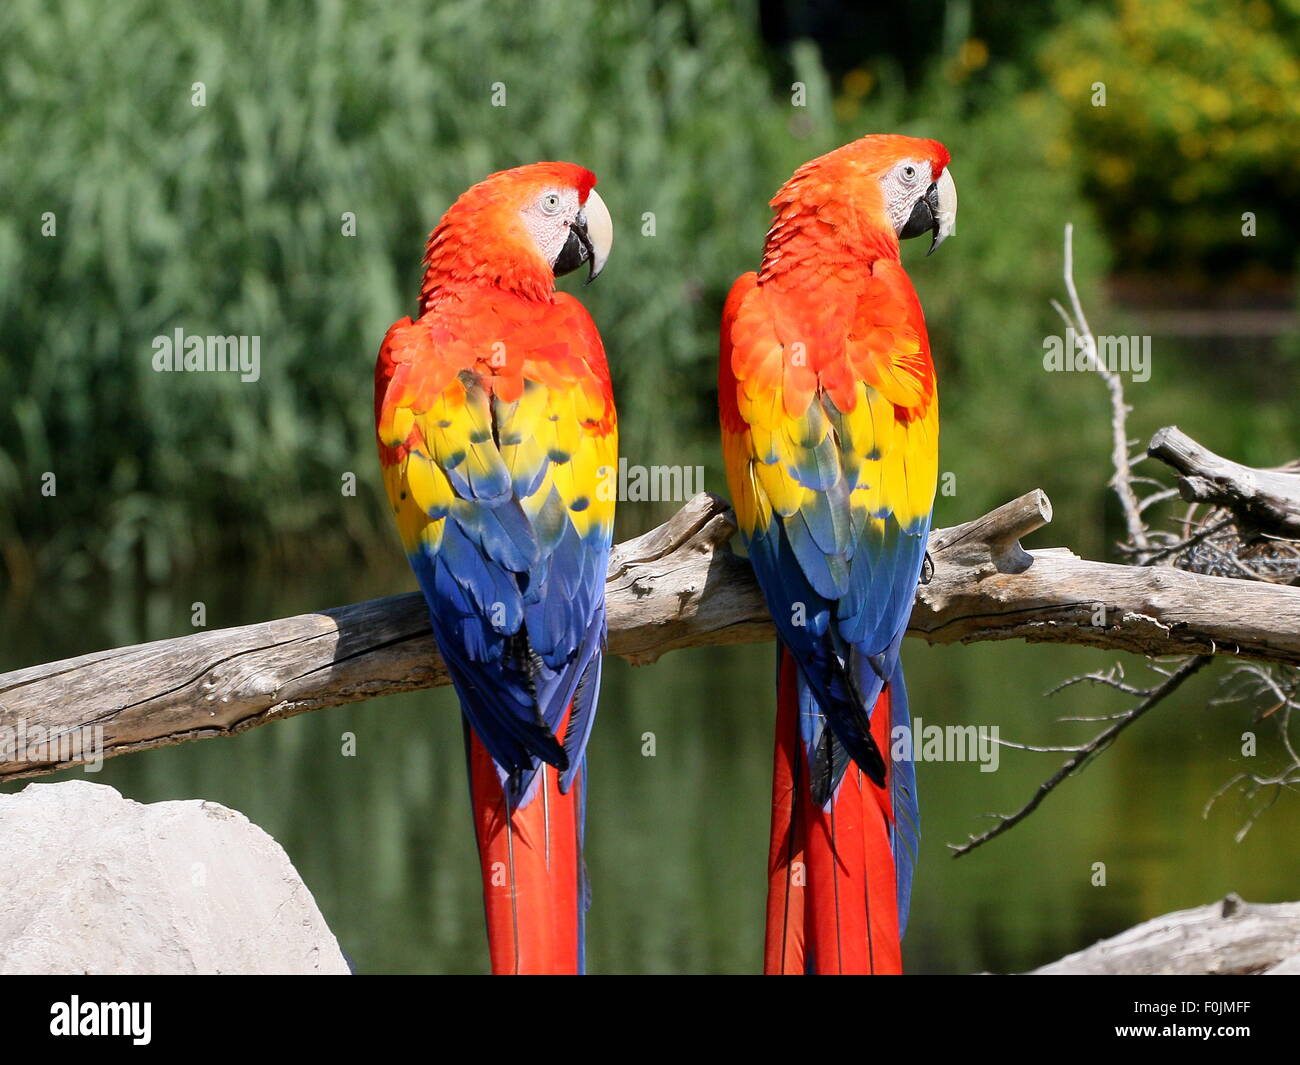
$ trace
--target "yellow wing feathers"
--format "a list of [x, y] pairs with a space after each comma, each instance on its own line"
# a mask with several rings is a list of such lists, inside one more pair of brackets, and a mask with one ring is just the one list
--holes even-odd
[[585, 360], [552, 343], [546, 358], [526, 359], [504, 368], [474, 356], [468, 344], [435, 344], [433, 331], [417, 323], [395, 326], [381, 354], [377, 422], [385, 485], [407, 553], [422, 545], [436, 549], [441, 541], [445, 514], [465, 501], [496, 505], [513, 493], [532, 521], [555, 499], [580, 535], [612, 528], [616, 492], [612, 491], [617, 469], [617, 436], [609, 388]]

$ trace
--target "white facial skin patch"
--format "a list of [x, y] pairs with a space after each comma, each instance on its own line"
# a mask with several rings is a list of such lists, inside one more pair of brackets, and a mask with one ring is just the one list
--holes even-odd
[[916, 203], [925, 193], [932, 181], [931, 166], [927, 161], [903, 160], [880, 179], [881, 187], [891, 224], [896, 234], [900, 232], [906, 224]]
[[570, 226], [581, 210], [576, 188], [547, 188], [527, 206], [521, 213], [525, 227], [543, 259], [553, 267], [568, 239]]

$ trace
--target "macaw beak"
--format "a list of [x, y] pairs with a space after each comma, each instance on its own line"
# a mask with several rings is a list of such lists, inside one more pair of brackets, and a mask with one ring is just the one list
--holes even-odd
[[575, 270], [584, 263], [589, 263], [589, 274], [585, 284], [590, 284], [602, 271], [612, 248], [613, 236], [612, 219], [604, 202], [595, 190], [590, 189], [586, 202], [571, 225], [569, 236], [553, 267], [553, 272], [557, 277]]
[[932, 254], [955, 230], [957, 206], [957, 195], [955, 183], [946, 167], [937, 179], [917, 202], [899, 235], [900, 239], [909, 239], [927, 232], [933, 232], [933, 239], [927, 255]]

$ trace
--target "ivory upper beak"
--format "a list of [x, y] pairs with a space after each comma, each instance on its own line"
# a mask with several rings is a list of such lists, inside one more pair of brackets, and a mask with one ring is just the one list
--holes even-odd
[[587, 284], [595, 279], [602, 271], [610, 253], [613, 242], [613, 226], [610, 212], [597, 192], [594, 188], [589, 191], [584, 207], [585, 225], [592, 252], [592, 257]]
[[955, 232], [957, 208], [957, 193], [955, 183], [948, 169], [946, 167], [941, 173], [936, 183], [937, 209], [935, 213], [936, 226], [932, 244], [927, 254], [932, 253], [949, 236]]

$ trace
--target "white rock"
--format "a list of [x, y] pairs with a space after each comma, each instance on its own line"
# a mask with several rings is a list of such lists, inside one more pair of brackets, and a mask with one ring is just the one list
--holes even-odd
[[18, 794], [0, 796], [0, 973], [55, 974], [79, 973], [124, 974], [252, 973], [347, 974], [348, 965], [308, 889], [276, 841], [240, 813], [201, 799], [144, 805], [125, 799], [112, 787], [77, 780], [54, 784], [31, 784]]

